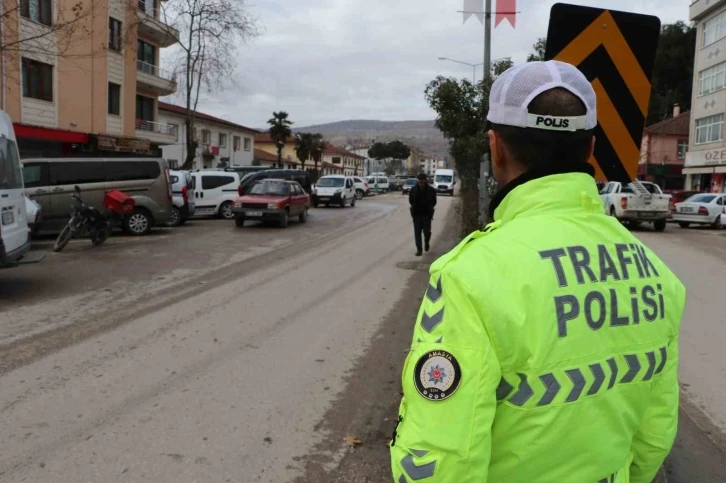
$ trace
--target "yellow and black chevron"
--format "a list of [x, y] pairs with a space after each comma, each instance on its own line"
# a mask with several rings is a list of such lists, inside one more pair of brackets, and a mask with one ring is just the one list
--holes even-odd
[[548, 32], [546, 58], [570, 63], [578, 67], [592, 84], [597, 96], [598, 125], [595, 131], [596, 140], [595, 151], [591, 163], [596, 167], [596, 178], [630, 183], [637, 173], [643, 129], [647, 115], [651, 89], [651, 79], [660, 30], [659, 17], [557, 3], [552, 7]]

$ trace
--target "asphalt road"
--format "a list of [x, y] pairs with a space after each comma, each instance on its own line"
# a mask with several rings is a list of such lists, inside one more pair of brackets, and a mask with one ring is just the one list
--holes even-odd
[[[355, 373], [357, 360], [380, 344], [384, 323], [395, 311], [411, 280], [435, 255], [415, 260], [410, 219], [400, 193], [363, 200], [354, 208], [313, 210], [307, 224], [292, 223], [288, 229], [257, 227], [236, 229], [231, 221], [203, 220], [175, 230], [160, 230], [149, 238], [115, 238], [99, 249], [79, 240], [61, 254], [48, 253], [45, 261], [0, 273], [0, 462], [0, 482], [286, 482], [305, 477], [309, 460], [332, 433], [325, 420], [351, 378], [365, 377], [357, 387], [356, 400], [375, 400], [382, 383]], [[450, 198], [440, 201], [433, 229], [443, 234], [445, 221], [455, 216]], [[339, 462], [348, 450], [337, 434], [330, 457]], [[50, 250], [50, 240], [40, 245], [40, 250]]]
[[639, 229], [638, 236], [664, 260], [686, 285], [687, 291], [686, 311], [681, 327], [680, 361], [681, 407], [678, 438], [674, 449], [666, 464], [668, 483], [726, 483], [726, 384], [726, 357], [724, 347], [726, 340], [726, 304], [724, 300], [726, 284], [724, 276], [726, 272], [726, 230], [717, 231], [707, 228], [682, 229], [670, 224], [666, 232], [661, 234]]

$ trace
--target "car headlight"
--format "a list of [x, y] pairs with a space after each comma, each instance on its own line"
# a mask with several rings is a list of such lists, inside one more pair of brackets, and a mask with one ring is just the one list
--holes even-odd
[[343, 189], [341, 188], [337, 189], [336, 188], [335, 194], [339, 194], [343, 192]]
[[271, 210], [274, 210], [278, 208], [278, 205], [273, 203], [271, 203], [267, 205], [267, 208]]

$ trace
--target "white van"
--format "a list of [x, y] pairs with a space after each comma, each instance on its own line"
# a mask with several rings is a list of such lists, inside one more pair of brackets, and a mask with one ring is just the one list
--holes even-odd
[[233, 210], [233, 205], [235, 200], [238, 196], [238, 188], [240, 184], [240, 175], [235, 172], [230, 172], [212, 169], [191, 172], [194, 179], [194, 188], [195, 216], [218, 216], [224, 219], [232, 220], [235, 216]]
[[450, 169], [436, 169], [434, 176], [434, 187], [438, 193], [447, 193], [453, 197], [454, 191], [454, 187], [456, 183], [455, 178], [454, 170]]
[[21, 164], [12, 122], [9, 116], [4, 112], [0, 110], [0, 267], [5, 267], [21, 259], [30, 249], [30, 238], [29, 234]]
[[340, 175], [328, 175], [320, 178], [317, 182], [313, 190], [312, 197], [312, 205], [317, 208], [321, 204], [328, 206], [334, 204], [344, 208], [348, 205], [354, 208], [356, 203], [356, 191], [355, 184], [352, 177]]
[[369, 176], [366, 180], [369, 186], [369, 189], [371, 192], [386, 193], [390, 190], [390, 185], [388, 177], [383, 174], [378, 175], [373, 175]]

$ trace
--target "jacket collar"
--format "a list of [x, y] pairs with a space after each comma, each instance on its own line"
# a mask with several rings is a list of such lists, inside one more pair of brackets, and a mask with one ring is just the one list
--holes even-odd
[[545, 213], [562, 213], [580, 211], [604, 213], [604, 207], [592, 175], [593, 169], [589, 164], [584, 166], [541, 169], [530, 170], [508, 184], [495, 195], [490, 205], [490, 215], [498, 225], [519, 217], [528, 216]]

